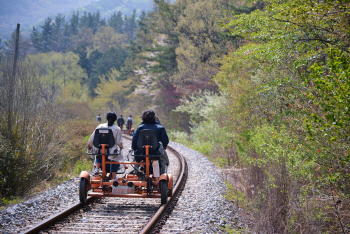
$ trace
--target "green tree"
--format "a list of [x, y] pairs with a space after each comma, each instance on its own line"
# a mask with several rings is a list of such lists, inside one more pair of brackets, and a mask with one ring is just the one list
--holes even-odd
[[40, 34], [38, 30], [38, 29], [33, 26], [31, 34], [30, 33], [31, 40], [35, 49], [38, 51], [41, 51], [42, 50], [41, 46], [42, 47], [40, 39]]
[[69, 31], [71, 35], [76, 35], [78, 33], [79, 23], [79, 13], [77, 10], [76, 14], [74, 11], [73, 14], [70, 20], [68, 21], [70, 22], [69, 27]]
[[[61, 102], [63, 100], [62, 95], [63, 91], [66, 97], [68, 96], [70, 100], [74, 99], [76, 101], [80, 99], [84, 95], [83, 90], [85, 86], [81, 84], [86, 76], [86, 74], [82, 68], [78, 64], [79, 60], [79, 56], [73, 52], [63, 53], [52, 52], [48, 53], [42, 53], [34, 55], [27, 56], [26, 60], [35, 66], [42, 71], [42, 75], [38, 76], [39, 79], [44, 87], [43, 97], [45, 97], [46, 101], [54, 103], [58, 98]], [[70, 88], [74, 93], [69, 94], [67, 90], [67, 86], [71, 86], [75, 86], [74, 91]]]
[[40, 38], [42, 45], [42, 52], [48, 52], [52, 50], [53, 46], [53, 40], [52, 36], [53, 32], [52, 18], [49, 17], [45, 20], [44, 25], [40, 26], [42, 28], [42, 32], [41, 33]]
[[120, 80], [120, 73], [115, 68], [111, 68], [105, 75], [100, 75], [100, 81], [96, 89], [95, 88], [96, 97], [94, 100], [94, 104], [95, 108], [115, 110], [115, 109], [119, 110], [123, 110], [128, 104], [128, 100], [127, 96], [130, 94], [131, 80]]
[[87, 61], [89, 65], [88, 64], [89, 68], [88, 69], [90, 70], [88, 82], [88, 84], [90, 95], [94, 96], [95, 95], [94, 90], [97, 86], [100, 81], [99, 76], [102, 75], [98, 70], [97, 72], [99, 66], [98, 65], [100, 58], [101, 60], [102, 54], [100, 51], [96, 50], [95, 50], [91, 52]]
[[[33, 53], [33, 46], [30, 41], [29, 38], [25, 37], [24, 38], [20, 32], [19, 37], [18, 53], [17, 55], [19, 59], [25, 58], [27, 54]], [[15, 50], [16, 36], [16, 31], [14, 31], [11, 36], [11, 38], [10, 40], [6, 40], [5, 39], [4, 44], [2, 49], [5, 55], [10, 56], [13, 58]]]
[[78, 35], [72, 35], [70, 39], [71, 43], [73, 48], [76, 48], [80, 46], [84, 46], [84, 47], [92, 49], [93, 47], [93, 40], [94, 38], [93, 29], [85, 27], [81, 27], [83, 28], [80, 28], [77, 34]]
[[88, 77], [87, 78], [89, 79], [91, 75], [91, 64], [87, 56], [86, 46], [78, 46], [73, 52], [77, 54], [79, 56], [79, 60], [78, 65], [80, 65], [82, 69], [84, 69], [87, 74]]
[[134, 40], [135, 38], [135, 32], [137, 27], [136, 16], [136, 10], [134, 9], [133, 13], [129, 17], [125, 16], [124, 26], [124, 30], [125, 32], [128, 36], [129, 40]]
[[101, 27], [97, 32], [94, 37], [94, 49], [97, 49], [102, 52], [106, 51], [112, 47], [118, 47], [123, 46], [123, 45], [127, 40], [127, 36], [124, 34], [117, 34], [113, 28], [111, 27]]
[[116, 32], [120, 34], [124, 34], [124, 21], [122, 16], [122, 12], [120, 11], [118, 11], [117, 14], [115, 12], [113, 15], [112, 14], [108, 20], [108, 26], [109, 26], [115, 29]]
[[88, 16], [86, 11], [85, 10], [83, 14], [79, 20], [79, 26], [82, 27], [89, 27]]
[[64, 41], [63, 38], [63, 33], [65, 22], [65, 17], [61, 15], [63, 14], [58, 14], [55, 18], [52, 31], [53, 42], [53, 46], [52, 50], [58, 52], [63, 52], [64, 50], [64, 46], [62, 42]]

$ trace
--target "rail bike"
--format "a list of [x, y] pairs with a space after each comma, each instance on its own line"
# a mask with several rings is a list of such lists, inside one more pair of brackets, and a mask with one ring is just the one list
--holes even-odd
[[[89, 172], [85, 171], [81, 172], [80, 176], [79, 197], [81, 202], [85, 203], [88, 196], [97, 197], [122, 197], [145, 198], [160, 198], [162, 204], [167, 204], [167, 198], [172, 195], [173, 183], [173, 175], [165, 173], [161, 174], [164, 170], [159, 162], [161, 155], [156, 151], [159, 147], [159, 142], [155, 131], [151, 130], [141, 130], [138, 138], [137, 145], [138, 151], [143, 153], [136, 156], [131, 149], [126, 161], [110, 161], [107, 156], [117, 156], [121, 151], [110, 153], [108, 149], [116, 144], [111, 129], [103, 128], [95, 130], [95, 136], [93, 140], [93, 145], [100, 151], [97, 153], [88, 150], [87, 155], [96, 155], [96, 157], [102, 157], [101, 172], [90, 176]], [[116, 174], [123, 174], [122, 178], [112, 179], [111, 173], [107, 170], [106, 165], [115, 164], [131, 165], [134, 171], [130, 172], [125, 170]], [[139, 157], [139, 161], [135, 159]]]
[[123, 129], [123, 125], [121, 124], [119, 125], [121, 126], [119, 126], [123, 134], [127, 134], [132, 135], [134, 134], [134, 128], [130, 127], [133, 125], [130, 123], [127, 125], [127, 129]]

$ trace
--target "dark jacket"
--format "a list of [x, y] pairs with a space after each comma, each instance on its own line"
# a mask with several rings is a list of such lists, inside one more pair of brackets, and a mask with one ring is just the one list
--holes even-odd
[[122, 127], [120, 126], [125, 124], [123, 123], [125, 123], [123, 118], [121, 116], [117, 121], [117, 122], [118, 127]]
[[169, 142], [169, 140], [168, 136], [164, 127], [155, 123], [145, 123], [147, 124], [141, 123], [141, 124], [136, 130], [133, 136], [132, 143], [132, 149], [135, 150], [135, 155], [138, 155], [142, 153], [143, 152], [138, 152], [137, 146], [137, 142], [140, 129], [141, 130], [149, 129], [155, 131], [158, 139], [162, 144], [165, 150]]

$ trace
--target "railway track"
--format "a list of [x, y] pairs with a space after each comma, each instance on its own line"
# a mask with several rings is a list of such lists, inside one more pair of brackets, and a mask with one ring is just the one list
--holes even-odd
[[[86, 204], [78, 203], [24, 232], [25, 234], [42, 232], [40, 233], [133, 233], [158, 233], [164, 223], [174, 207], [187, 179], [187, 167], [183, 156], [169, 146], [167, 150], [171, 163], [168, 172], [174, 175], [174, 180], [173, 195], [169, 197], [167, 203], [163, 205], [160, 204], [160, 199], [148, 198], [95, 198], [89, 197]], [[130, 136], [122, 136], [127, 140], [131, 140]]]

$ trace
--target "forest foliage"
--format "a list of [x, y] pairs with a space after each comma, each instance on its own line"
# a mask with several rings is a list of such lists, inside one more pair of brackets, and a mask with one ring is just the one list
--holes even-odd
[[[225, 152], [227, 165], [233, 161], [236, 165], [247, 169], [245, 185], [245, 190], [248, 206], [257, 222], [256, 230], [271, 233], [318, 232], [345, 233], [349, 231], [348, 207], [350, 182], [349, 171], [350, 166], [349, 143], [349, 13], [349, 1], [291, 1], [264, 1], [263, 7], [248, 14], [235, 15], [221, 24], [223, 28], [229, 30], [231, 36], [244, 39], [244, 44], [223, 57], [220, 68], [214, 79], [220, 90], [227, 95], [228, 106], [217, 111], [219, 117], [215, 126], [229, 130], [232, 134], [218, 134], [224, 143], [218, 143], [217, 135], [203, 134], [201, 129], [210, 129], [213, 125], [211, 116], [194, 115], [201, 118], [201, 128], [193, 128], [192, 139], [202, 140], [198, 147], [205, 146], [210, 155]], [[194, 100], [185, 104], [188, 108], [178, 107], [177, 111], [184, 111], [192, 115], [196, 112], [192, 108], [199, 108], [203, 114], [203, 108], [211, 110], [210, 103], [205, 107], [196, 105]], [[208, 98], [214, 98], [213, 94], [207, 94]]]
[[138, 14], [143, 11], [149, 11], [152, 6], [152, 1], [148, 0], [121, 0], [117, 1], [111, 0], [62, 0], [58, 1], [46, 0], [18, 0], [14, 1], [3, 1], [0, 10], [0, 38], [5, 39], [10, 39], [12, 30], [15, 30], [17, 22], [21, 24], [21, 29], [24, 34], [29, 34], [33, 25], [37, 27], [42, 24], [47, 16], [52, 17], [60, 13], [67, 18], [71, 18], [74, 13], [78, 11], [82, 13], [85, 11], [88, 12], [95, 12], [99, 10], [101, 17], [106, 19], [115, 12], [123, 12], [123, 16], [132, 14], [133, 10], [136, 10]]

